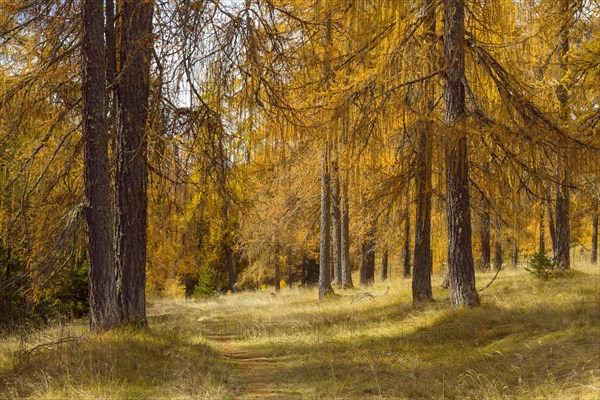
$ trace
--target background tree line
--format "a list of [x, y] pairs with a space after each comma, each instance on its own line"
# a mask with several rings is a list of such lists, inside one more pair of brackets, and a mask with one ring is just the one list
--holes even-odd
[[[319, 296], [394, 276], [411, 277], [415, 303], [431, 300], [431, 272], [446, 270], [453, 307], [478, 305], [474, 269], [514, 264], [536, 251], [548, 252], [558, 268], [570, 268], [572, 247], [585, 247], [587, 256], [597, 259], [598, 91], [600, 68], [599, 5], [597, 1], [511, 1], [424, 0], [420, 2], [295, 0], [199, 1], [123, 1], [26, 0], [0, 4], [0, 141], [3, 192], [1, 200], [1, 290], [7, 324], [14, 318], [45, 316], [58, 304], [84, 314], [88, 270], [92, 327], [103, 330], [122, 323], [145, 326], [145, 293], [201, 295], [271, 285], [318, 283]], [[63, 298], [69, 286], [85, 291], [77, 308]]]

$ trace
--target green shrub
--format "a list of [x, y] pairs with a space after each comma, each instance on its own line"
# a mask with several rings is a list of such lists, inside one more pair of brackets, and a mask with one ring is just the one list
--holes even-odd
[[196, 298], [208, 298], [214, 296], [216, 293], [216, 287], [215, 282], [216, 272], [211, 268], [206, 266], [201, 268], [199, 273], [197, 282], [194, 288], [193, 296]]
[[551, 276], [554, 269], [554, 264], [550, 258], [546, 256], [546, 254], [542, 252], [539, 252], [532, 255], [532, 257], [528, 261], [528, 265], [525, 269], [537, 278], [542, 279], [549, 279]]

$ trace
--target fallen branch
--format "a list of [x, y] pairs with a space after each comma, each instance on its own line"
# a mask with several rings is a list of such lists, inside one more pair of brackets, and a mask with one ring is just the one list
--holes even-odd
[[[358, 300], [360, 300], [366, 298], [373, 298], [378, 297], [368, 292], [363, 292], [358, 294], [352, 299], [351, 304]], [[389, 287], [387, 287], [386, 292], [378, 296], [387, 295], [389, 291]]]
[[483, 288], [477, 291], [477, 292], [481, 292], [491, 286], [492, 283], [494, 282], [502, 268], [498, 268], [500, 269], [497, 269], [496, 273], [490, 282]]
[[59, 345], [70, 342], [76, 342], [78, 343], [87, 339], [81, 336], [69, 336], [50, 342], [41, 344], [27, 350], [17, 350], [14, 354], [15, 357], [19, 359], [23, 359], [31, 356], [32, 355]]

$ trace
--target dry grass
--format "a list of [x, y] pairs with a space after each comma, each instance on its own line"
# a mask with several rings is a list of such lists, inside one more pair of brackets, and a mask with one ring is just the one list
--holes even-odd
[[[321, 302], [317, 302], [315, 289], [285, 289], [275, 296], [269, 291], [243, 293], [203, 302], [188, 302], [181, 300], [155, 300], [150, 308], [150, 331], [137, 333], [123, 331], [100, 336], [87, 335], [83, 324], [72, 324], [63, 329], [53, 328], [27, 337], [27, 344], [15, 337], [0, 343], [0, 398], [95, 398], [118, 399], [141, 398], [195, 398], [218, 399], [246, 396], [252, 398], [288, 398], [283, 393], [293, 393], [297, 398], [351, 399], [373, 398], [390, 399], [600, 399], [600, 272], [598, 266], [576, 265], [576, 270], [563, 277], [540, 282], [521, 270], [503, 270], [492, 286], [481, 293], [483, 306], [477, 309], [452, 312], [448, 306], [448, 293], [439, 287], [439, 275], [435, 280], [434, 295], [437, 301], [421, 309], [413, 309], [410, 304], [410, 281], [400, 278], [377, 284], [367, 290], [376, 297], [357, 297], [363, 290], [344, 291]], [[14, 351], [69, 335], [84, 336], [85, 340], [47, 349], [20, 360], [13, 356]], [[261, 385], [272, 380], [273, 389], [269, 396], [269, 388], [253, 389], [255, 375], [261, 375]], [[491, 272], [478, 275], [479, 286], [483, 287], [492, 277]], [[241, 355], [261, 361], [236, 360]], [[219, 352], [231, 353], [228, 359]]]

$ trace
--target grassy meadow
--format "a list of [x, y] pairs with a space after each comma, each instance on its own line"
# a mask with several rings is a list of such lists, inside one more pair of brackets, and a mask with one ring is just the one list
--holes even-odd
[[[597, 266], [576, 264], [573, 271], [547, 281], [535, 279], [521, 268], [503, 270], [491, 286], [481, 292], [482, 307], [454, 312], [449, 309], [448, 291], [440, 287], [441, 275], [434, 276], [434, 303], [417, 310], [411, 306], [410, 280], [396, 277], [368, 288], [343, 291], [319, 303], [315, 288], [285, 288], [275, 295], [270, 289], [222, 296], [206, 301], [175, 299], [154, 299], [149, 302], [149, 329], [141, 332], [124, 330], [98, 335], [88, 333], [86, 321], [76, 321], [3, 338], [0, 344], [0, 399], [420, 399], [600, 399], [600, 270]], [[493, 272], [478, 273], [478, 287], [483, 288], [493, 277]]]

